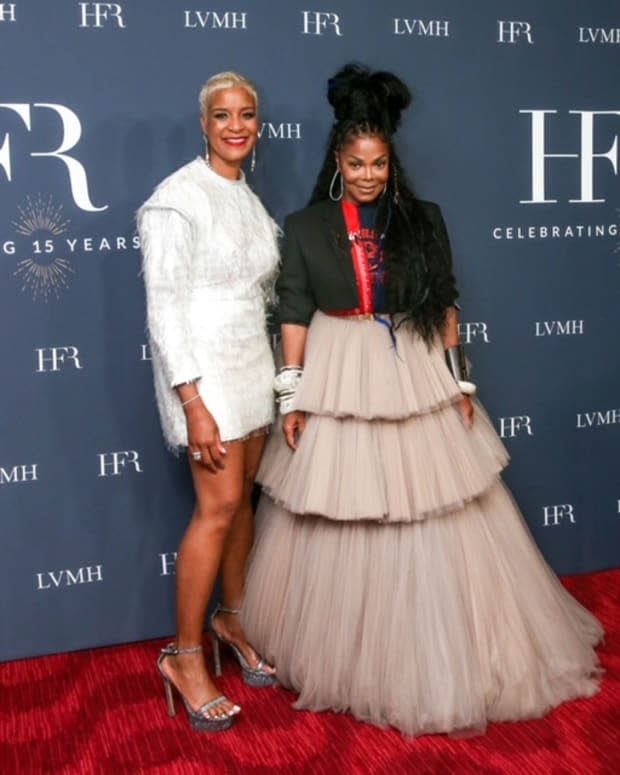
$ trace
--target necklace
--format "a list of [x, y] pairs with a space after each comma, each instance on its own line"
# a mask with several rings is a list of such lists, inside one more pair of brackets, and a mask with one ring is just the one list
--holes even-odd
[[[353, 242], [354, 241], [358, 241], [362, 240], [361, 231], [347, 231], [348, 239]], [[382, 232], [377, 238], [382, 247], [382, 245], [385, 238], [385, 232]]]

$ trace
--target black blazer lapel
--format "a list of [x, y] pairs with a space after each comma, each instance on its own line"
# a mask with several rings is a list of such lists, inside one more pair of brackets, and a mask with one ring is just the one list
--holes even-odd
[[329, 243], [334, 265], [343, 275], [349, 287], [358, 299], [358, 291], [351, 253], [351, 248], [341, 207], [339, 202], [325, 201], [325, 206], [321, 215], [324, 222], [323, 227], [329, 236]]

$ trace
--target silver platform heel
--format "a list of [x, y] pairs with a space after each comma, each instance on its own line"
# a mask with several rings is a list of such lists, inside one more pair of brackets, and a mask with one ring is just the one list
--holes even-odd
[[161, 650], [157, 663], [157, 668], [163, 680], [168, 713], [171, 718], [176, 717], [176, 711], [174, 695], [174, 690], [177, 691], [182, 700], [188, 715], [191, 727], [196, 731], [207, 732], [214, 732], [223, 731], [231, 727], [235, 720], [235, 716], [240, 712], [241, 708], [236, 705], [226, 715], [218, 717], [209, 717], [204, 714], [229, 700], [223, 694], [202, 705], [196, 712], [192, 709], [184, 695], [177, 688], [163, 670], [162, 665], [166, 657], [197, 653], [202, 651], [202, 645], [184, 649], [178, 649], [173, 642]]
[[220, 643], [229, 647], [242, 668], [243, 681], [250, 687], [264, 687], [275, 686], [278, 682], [276, 674], [265, 670], [270, 665], [261, 657], [256, 667], [252, 669], [237, 645], [223, 637], [214, 626], [214, 619], [218, 613], [225, 613], [235, 615], [240, 614], [240, 609], [231, 609], [218, 605], [212, 614], [210, 620], [210, 631], [212, 643], [215, 675], [219, 677], [222, 673], [221, 668]]

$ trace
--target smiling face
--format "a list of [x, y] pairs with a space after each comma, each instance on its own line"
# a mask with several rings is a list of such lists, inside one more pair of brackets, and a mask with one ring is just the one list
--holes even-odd
[[246, 89], [240, 86], [219, 89], [213, 93], [207, 107], [206, 114], [201, 117], [201, 124], [204, 132], [208, 139], [210, 163], [213, 170], [222, 176], [232, 179], [237, 179], [243, 162], [251, 152], [255, 145], [258, 137], [258, 116], [254, 98]]
[[343, 185], [343, 198], [357, 205], [371, 203], [382, 194], [389, 177], [389, 146], [379, 135], [364, 135], [353, 137], [336, 152], [336, 161], [342, 175]]

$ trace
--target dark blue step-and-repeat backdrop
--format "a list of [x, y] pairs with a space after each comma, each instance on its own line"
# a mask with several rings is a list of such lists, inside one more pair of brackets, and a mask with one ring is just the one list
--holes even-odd
[[164, 450], [154, 402], [134, 212], [159, 180], [203, 150], [197, 115], [197, 93], [208, 75], [233, 68], [256, 80], [261, 96], [262, 133], [252, 183], [277, 221], [306, 202], [317, 173], [331, 119], [324, 94], [327, 77], [347, 61], [356, 60], [400, 74], [417, 95], [397, 140], [419, 195], [441, 203], [451, 234], [462, 297], [462, 330], [483, 400], [514, 459], [506, 477], [545, 556], [558, 573], [590, 572], [620, 564], [620, 350], [618, 346], [619, 264], [620, 15], [617, 2], [450, 0], [333, 0], [319, 3], [286, 0], [93, 2], [19, 0], [0, 3], [0, 361], [2, 365], [0, 431], [0, 660], [154, 637], [173, 631], [175, 549], [192, 507], [186, 464]]

